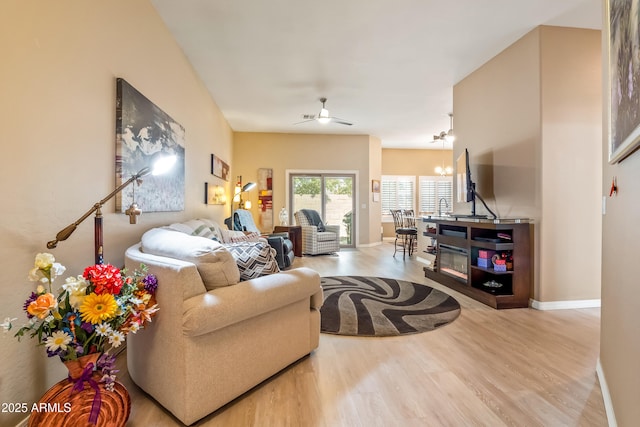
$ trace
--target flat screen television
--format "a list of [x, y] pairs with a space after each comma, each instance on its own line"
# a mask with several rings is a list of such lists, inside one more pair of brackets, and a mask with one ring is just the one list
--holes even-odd
[[476, 190], [476, 183], [471, 179], [470, 158], [468, 150], [465, 148], [464, 152], [459, 156], [456, 163], [457, 181], [457, 186], [458, 202], [471, 202], [471, 215], [453, 215], [459, 217], [482, 218], [487, 218], [487, 215], [476, 215], [476, 198], [480, 200], [487, 211], [496, 219], [497, 217], [493, 211], [488, 207], [483, 199]]

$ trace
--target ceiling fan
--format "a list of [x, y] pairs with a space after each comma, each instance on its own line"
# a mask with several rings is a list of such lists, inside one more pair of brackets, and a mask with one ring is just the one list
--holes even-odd
[[322, 107], [318, 115], [312, 114], [305, 114], [302, 116], [304, 120], [295, 124], [305, 123], [311, 121], [317, 121], [323, 124], [330, 123], [328, 122], [335, 123], [350, 126], [353, 124], [345, 120], [335, 117], [329, 115], [329, 111], [325, 108], [325, 104], [328, 98], [320, 98], [320, 102], [322, 103]]

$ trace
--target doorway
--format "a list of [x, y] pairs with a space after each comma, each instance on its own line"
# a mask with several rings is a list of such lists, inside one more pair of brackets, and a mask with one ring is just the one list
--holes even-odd
[[355, 214], [356, 201], [354, 195], [356, 176], [352, 173], [341, 173], [289, 173], [289, 195], [290, 217], [293, 218], [293, 213], [301, 209], [311, 209], [316, 210], [327, 224], [340, 225], [340, 247], [355, 247], [355, 238], [356, 222]]

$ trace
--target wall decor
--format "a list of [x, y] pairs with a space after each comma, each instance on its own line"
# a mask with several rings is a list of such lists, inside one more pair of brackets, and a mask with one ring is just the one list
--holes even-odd
[[273, 221], [273, 209], [272, 196], [273, 198], [272, 189], [273, 169], [267, 168], [260, 168], [258, 171], [258, 200], [259, 228], [264, 232], [271, 232], [274, 226]]
[[205, 181], [204, 186], [204, 203], [210, 205], [222, 205], [226, 204], [226, 198], [225, 189], [221, 186], [217, 185], [213, 185]]
[[122, 78], [116, 78], [116, 186], [120, 185], [143, 168], [152, 166], [156, 161], [164, 156], [176, 156], [176, 161], [173, 167], [168, 173], [156, 176], [150, 174], [144, 178], [144, 186], [132, 185], [116, 195], [116, 212], [124, 212], [134, 199], [141, 209], [147, 212], [180, 211], [184, 210], [185, 164], [185, 129], [179, 124]]
[[608, 38], [609, 92], [609, 163], [618, 163], [637, 149], [640, 145], [640, 63], [638, 59], [640, 55], [640, 46], [637, 39], [638, 28], [640, 24], [637, 12], [640, 0], [608, 0], [606, 10], [608, 14], [606, 21], [606, 30]]
[[378, 180], [372, 180], [372, 201], [375, 202], [379, 202], [380, 200], [380, 181]]
[[211, 174], [217, 177], [224, 179], [225, 181], [229, 181], [229, 165], [225, 162], [220, 159], [221, 158], [211, 153]]

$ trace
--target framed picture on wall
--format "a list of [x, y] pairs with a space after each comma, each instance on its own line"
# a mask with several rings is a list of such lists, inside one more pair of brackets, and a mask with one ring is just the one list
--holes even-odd
[[211, 174], [217, 177], [224, 179], [225, 181], [229, 181], [229, 165], [213, 154], [211, 154]]
[[638, 59], [640, 55], [640, 48], [637, 38], [638, 28], [640, 24], [637, 12], [640, 0], [607, 0], [606, 12], [608, 15], [606, 21], [606, 31], [608, 39], [608, 49], [609, 134], [609, 163], [618, 163], [635, 151], [640, 145], [640, 63]]
[[175, 156], [176, 162], [169, 172], [162, 175], [149, 175], [144, 178], [144, 185], [130, 185], [115, 196], [117, 212], [124, 212], [134, 201], [146, 212], [184, 211], [185, 195], [185, 128], [177, 122], [122, 78], [116, 78], [116, 186], [120, 185], [143, 168], [150, 167], [160, 158], [166, 156]]

